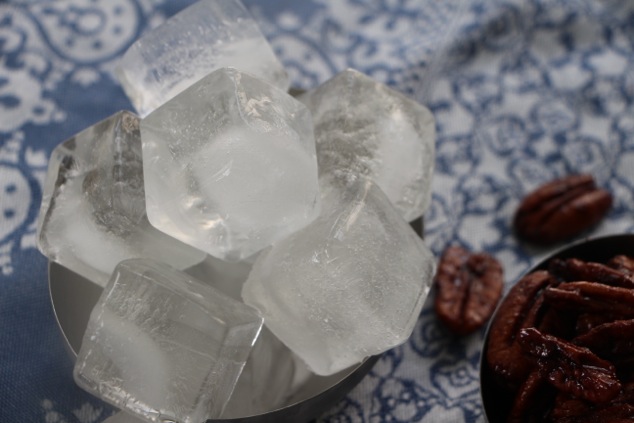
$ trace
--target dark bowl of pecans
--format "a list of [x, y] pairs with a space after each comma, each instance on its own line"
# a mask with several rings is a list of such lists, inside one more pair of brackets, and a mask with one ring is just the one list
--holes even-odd
[[490, 423], [507, 422], [617, 422], [634, 421], [634, 233], [590, 239], [567, 247], [548, 257], [530, 270], [508, 292], [493, 315], [483, 344], [481, 369], [481, 392], [485, 415]]

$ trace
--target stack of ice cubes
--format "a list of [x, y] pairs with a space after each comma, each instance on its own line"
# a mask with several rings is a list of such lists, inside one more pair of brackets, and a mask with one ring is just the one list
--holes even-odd
[[112, 421], [131, 421], [199, 423], [206, 419], [243, 417], [278, 409], [306, 379], [305, 367], [317, 375], [331, 375], [404, 342], [412, 331], [431, 284], [435, 259], [407, 222], [422, 215], [429, 203], [434, 157], [434, 119], [426, 108], [355, 70], [346, 70], [298, 99], [289, 96], [287, 74], [240, 0], [200, 0], [138, 39], [121, 60], [116, 74], [139, 115], [121, 111], [72, 137], [53, 150], [38, 223], [39, 249], [48, 257], [105, 288], [91, 316], [73, 374], [78, 385], [124, 411]]

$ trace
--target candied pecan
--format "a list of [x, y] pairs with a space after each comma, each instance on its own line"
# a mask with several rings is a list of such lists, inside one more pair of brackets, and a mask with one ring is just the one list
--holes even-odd
[[570, 311], [564, 312], [546, 305], [545, 305], [541, 314], [541, 317], [535, 326], [540, 332], [551, 335], [560, 337], [564, 339], [570, 339], [577, 334], [576, 330], [578, 321], [577, 313], [569, 312]]
[[521, 329], [518, 340], [525, 352], [537, 359], [538, 366], [551, 384], [559, 390], [570, 394], [578, 398], [594, 403], [605, 403], [616, 397], [621, 391], [621, 384], [616, 375], [615, 367], [609, 362], [600, 358], [588, 349], [549, 335], [545, 335], [534, 328]]
[[555, 397], [554, 404], [549, 417], [549, 421], [560, 423], [604, 423], [608, 422], [613, 423], [632, 422], [634, 418], [634, 384], [624, 384], [621, 393], [610, 402], [606, 404], [593, 404], [583, 401], [568, 394], [560, 393]]
[[548, 400], [554, 395], [540, 369], [535, 369], [529, 373], [526, 379], [519, 388], [513, 402], [507, 419], [507, 423], [517, 423], [540, 422], [544, 421], [544, 417], [550, 405]]
[[447, 327], [455, 333], [463, 335], [471, 333], [480, 328], [491, 316], [502, 294], [503, 284], [503, 269], [499, 262], [493, 257], [484, 253], [473, 254], [460, 246], [453, 246], [446, 249], [441, 258], [435, 280], [437, 291], [435, 302], [435, 310], [440, 320], [444, 322]]
[[629, 276], [634, 276], [634, 258], [624, 255], [617, 255], [610, 260], [607, 264], [609, 266]]
[[561, 423], [632, 423], [634, 416], [634, 406], [622, 403], [607, 406], [595, 410], [591, 409], [587, 413], [579, 415], [562, 417], [555, 417], [551, 419], [552, 422]]
[[575, 344], [586, 347], [602, 358], [609, 360], [614, 364], [622, 381], [629, 381], [633, 380], [634, 372], [634, 319], [629, 320], [616, 320], [599, 325], [584, 333], [579, 335], [572, 340]]
[[550, 412], [548, 420], [555, 422], [565, 422], [572, 423], [576, 421], [576, 419], [580, 418], [589, 414], [593, 409], [591, 404], [585, 401], [583, 401], [567, 393], [559, 392], [554, 399], [554, 404]]
[[609, 286], [594, 282], [579, 281], [579, 282], [564, 283], [557, 286], [549, 287], [544, 291], [544, 297], [551, 306], [558, 308], [562, 308], [585, 312], [600, 313], [607, 313], [617, 316], [622, 319], [634, 318], [634, 290], [618, 287]]
[[576, 344], [588, 348], [601, 357], [612, 360], [621, 357], [629, 357], [634, 356], [634, 319], [628, 320], [619, 320], [603, 324], [593, 328], [585, 334], [576, 337], [572, 340]]
[[592, 176], [587, 174], [580, 174], [557, 179], [541, 186], [524, 198], [517, 210], [514, 219], [513, 225], [517, 234], [521, 238], [533, 243], [545, 245], [556, 243], [575, 236], [599, 223], [612, 206], [612, 196], [608, 191], [598, 188]]
[[608, 285], [634, 289], [634, 277], [633, 277], [613, 268], [603, 264], [594, 262], [588, 262], [574, 258], [564, 260], [556, 259], [551, 261], [549, 265], [549, 271], [566, 282], [578, 281], [597, 282]]
[[594, 411], [589, 415], [577, 421], [579, 423], [632, 423], [634, 416], [634, 406], [626, 403], [620, 403], [600, 408]]
[[618, 317], [613, 314], [608, 312], [602, 313], [583, 312], [578, 314], [576, 318], [575, 329], [575, 336], [583, 335], [591, 330], [596, 327], [619, 319]]
[[501, 304], [489, 329], [488, 342], [486, 353], [487, 362], [493, 373], [508, 386], [517, 387], [525, 379], [534, 364], [526, 359], [520, 347], [516, 342], [516, 337], [520, 329], [535, 326], [542, 311], [543, 298], [540, 293], [548, 286], [554, 282], [554, 278], [546, 271], [538, 271], [525, 276], [512, 287], [503, 303]]

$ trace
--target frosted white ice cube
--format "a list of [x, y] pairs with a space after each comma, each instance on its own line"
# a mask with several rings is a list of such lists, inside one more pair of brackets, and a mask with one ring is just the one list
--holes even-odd
[[118, 265], [91, 315], [74, 368], [74, 378], [79, 386], [113, 405], [150, 422], [177, 421], [183, 423], [198, 423], [220, 416], [261, 329], [262, 321], [256, 310], [227, 296], [199, 281], [166, 265], [147, 259], [130, 259]]
[[120, 60], [116, 72], [118, 80], [139, 114], [143, 117], [209, 73], [219, 68], [231, 66], [252, 74], [286, 91], [289, 86], [288, 76], [255, 21], [239, 0], [200, 0], [170, 18], [160, 26], [149, 31], [133, 44]]
[[278, 88], [232, 68], [223, 68], [207, 76], [154, 111], [141, 122], [147, 213], [150, 222], [158, 229], [217, 258], [238, 261], [249, 257], [268, 245], [305, 226], [317, 216], [319, 207], [319, 192], [312, 122], [306, 107]]
[[435, 159], [435, 121], [431, 112], [425, 107], [390, 88], [353, 69], [347, 69], [320, 86], [298, 97], [310, 110], [313, 116], [320, 176], [341, 169], [370, 177], [378, 184], [406, 220], [412, 221], [423, 215], [430, 202], [432, 177]]
[[56, 147], [51, 154], [38, 223], [38, 248], [49, 258], [102, 286], [106, 284], [117, 263], [128, 258], [139, 257], [155, 258], [181, 269], [191, 266], [203, 260], [206, 254], [170, 237], [152, 227], [146, 218], [139, 118], [130, 112], [122, 111], [82, 131]]
[[410, 335], [429, 290], [435, 267], [434, 258], [423, 242], [394, 208], [383, 192], [368, 178], [344, 178], [324, 184], [321, 215], [313, 223], [263, 251], [256, 261], [242, 292], [244, 301], [261, 311], [267, 327], [305, 362], [317, 375], [329, 375], [359, 362], [365, 357], [380, 353], [405, 341]]

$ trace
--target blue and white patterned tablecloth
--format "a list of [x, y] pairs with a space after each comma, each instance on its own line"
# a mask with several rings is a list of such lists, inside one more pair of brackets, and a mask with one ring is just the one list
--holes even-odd
[[[613, 210], [593, 234], [634, 230], [634, 5], [628, 0], [366, 0], [252, 1], [247, 2], [298, 87], [310, 88], [346, 67], [355, 67], [427, 104], [436, 114], [438, 133], [433, 203], [425, 218], [425, 240], [437, 254], [454, 241], [496, 255], [504, 264], [508, 284], [548, 251], [535, 251], [519, 243], [509, 230], [509, 222], [522, 194], [554, 176], [587, 171], [616, 196]], [[69, 136], [120, 109], [132, 109], [111, 73], [116, 59], [144, 29], [158, 24], [190, 2], [173, 0], [78, 0], [56, 1], [17, 0], [0, 2], [0, 423], [98, 423], [112, 413], [112, 409], [77, 388], [71, 378], [72, 363], [67, 356], [51, 310], [47, 287], [47, 260], [35, 249], [35, 224], [48, 157], [53, 147]], [[478, 365], [482, 333], [465, 338], [454, 338], [436, 322], [428, 303], [409, 342], [386, 354], [356, 389], [320, 419], [326, 422], [475, 422], [483, 419], [478, 387]]]

